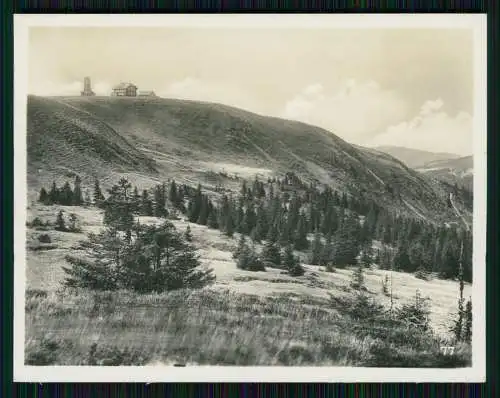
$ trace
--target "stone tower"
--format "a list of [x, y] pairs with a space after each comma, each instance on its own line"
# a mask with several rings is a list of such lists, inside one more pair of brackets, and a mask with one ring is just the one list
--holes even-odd
[[91, 86], [91, 82], [90, 77], [85, 77], [84, 80], [84, 89], [81, 93], [81, 96], [95, 96], [95, 94], [92, 90]]

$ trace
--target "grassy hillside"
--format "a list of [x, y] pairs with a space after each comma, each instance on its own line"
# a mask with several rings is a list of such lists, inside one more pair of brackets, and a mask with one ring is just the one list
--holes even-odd
[[27, 120], [28, 184], [32, 186], [42, 183], [48, 184], [52, 178], [57, 180], [77, 174], [83, 177], [96, 175], [102, 178], [116, 173], [131, 172], [137, 172], [155, 176], [157, 172], [154, 162], [132, 145], [120, 134], [102, 120], [59, 99], [28, 96]]
[[[301, 123], [261, 116], [234, 108], [217, 104], [157, 98], [153, 99], [98, 97], [57, 97], [50, 98], [30, 97], [28, 105], [29, 132], [28, 159], [30, 170], [38, 170], [30, 175], [29, 186], [38, 188], [47, 171], [64, 171], [68, 169], [89, 175], [98, 169], [103, 176], [121, 172], [134, 182], [138, 179], [144, 182], [173, 177], [180, 181], [194, 184], [198, 182], [206, 183], [214, 174], [219, 178], [217, 183], [230, 184], [232, 180], [226, 177], [280, 174], [291, 170], [307, 180], [327, 184], [338, 190], [354, 195], [366, 194], [375, 198], [380, 205], [410, 216], [436, 221], [445, 221], [454, 216], [445, 202], [448, 194], [444, 185], [410, 169], [392, 157], [377, 151], [353, 146], [328, 131]], [[49, 148], [56, 148], [55, 156], [49, 156]], [[152, 164], [153, 159], [158, 175], [154, 172]]]

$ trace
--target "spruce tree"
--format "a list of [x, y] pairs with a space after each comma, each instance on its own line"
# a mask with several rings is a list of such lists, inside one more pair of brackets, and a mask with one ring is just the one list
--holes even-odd
[[262, 257], [264, 261], [279, 266], [281, 263], [281, 255], [276, 229], [273, 225], [269, 231], [266, 240], [265, 244], [262, 251]]
[[50, 192], [49, 193], [49, 200], [50, 204], [59, 204], [60, 202], [60, 195], [59, 190], [55, 182], [56, 181], [53, 181]]
[[144, 216], [153, 216], [153, 204], [150, 198], [149, 199], [149, 194], [147, 190], [143, 190], [141, 200], [140, 210], [140, 214]]
[[207, 225], [208, 221], [209, 213], [209, 200], [207, 196], [206, 195], [202, 195], [200, 209], [196, 222], [201, 225]]
[[296, 232], [294, 245], [296, 250], [304, 250], [308, 249], [309, 245], [309, 242], [307, 238], [307, 233], [308, 229], [307, 225], [307, 221], [304, 214], [300, 214], [297, 226], [297, 230]]
[[133, 209], [134, 213], [140, 213], [141, 211], [141, 197], [139, 193], [138, 188], [137, 186], [134, 186], [132, 201], [133, 203]]
[[155, 187], [154, 196], [154, 216], [157, 217], [166, 217], [168, 214], [168, 210], [167, 212], [166, 205], [165, 188], [164, 184], [160, 184], [162, 185], [158, 185]]
[[321, 258], [323, 250], [323, 245], [321, 240], [321, 236], [318, 232], [314, 234], [314, 239], [312, 243], [311, 252], [311, 264], [316, 265], [320, 265]]
[[364, 287], [364, 273], [363, 266], [359, 265], [355, 270], [352, 275], [351, 287], [358, 290], [362, 290]]
[[192, 242], [193, 238], [191, 230], [189, 225], [187, 225], [186, 230], [184, 234], [184, 239], [188, 242]]
[[59, 231], [63, 231], [63, 232], [67, 231], [66, 225], [64, 217], [63, 212], [61, 209], [58, 213], [56, 218], [55, 229]]
[[65, 182], [61, 191], [60, 196], [60, 204], [67, 206], [69, 206], [73, 205], [74, 201], [73, 196], [73, 192], [69, 183], [70, 182]]
[[94, 190], [93, 195], [94, 203], [97, 207], [101, 207], [105, 199], [101, 189], [100, 186], [99, 180], [96, 177], [94, 184]]
[[464, 341], [470, 344], [472, 340], [472, 317], [473, 319], [472, 310], [472, 302], [470, 297], [466, 304], [465, 313], [465, 320], [463, 338]]
[[249, 234], [254, 229], [256, 225], [256, 221], [257, 217], [254, 209], [252, 205], [251, 205], [246, 208], [244, 219], [242, 224], [244, 224], [243, 233]]
[[121, 178], [117, 184], [113, 185], [109, 191], [109, 195], [103, 204], [104, 208], [104, 217], [103, 221], [106, 226], [115, 229], [115, 230], [125, 232], [126, 236], [126, 241], [130, 241], [132, 229], [134, 224], [133, 206], [131, 189], [131, 185], [126, 178]]
[[72, 213], [69, 216], [69, 231], [73, 232], [77, 232], [78, 231], [77, 222], [77, 218], [76, 214]]
[[210, 228], [214, 229], [218, 229], [219, 228], [218, 219], [218, 213], [217, 208], [216, 208], [212, 205], [211, 205], [208, 219], [207, 223], [209, 227]]
[[291, 276], [300, 276], [304, 275], [305, 271], [303, 267], [301, 266], [300, 262], [297, 258], [293, 253], [293, 249], [291, 245], [287, 245], [283, 257], [283, 264], [288, 271]]
[[240, 234], [237, 247], [235, 251], [234, 251], [232, 255], [233, 259], [237, 259], [244, 248], [246, 244], [246, 240], [244, 235], [242, 234]]
[[121, 259], [122, 253], [122, 243], [116, 233], [109, 228], [97, 234], [90, 233], [86, 241], [80, 243], [80, 245], [86, 255], [81, 257], [69, 256], [65, 257], [71, 267], [63, 267], [63, 270], [66, 275], [63, 284], [68, 287], [87, 288], [94, 290], [116, 290], [119, 286], [119, 280]]
[[81, 187], [81, 179], [78, 175], [77, 177], [76, 175], [74, 185], [74, 190], [72, 193], [72, 204], [78, 206], [82, 205], [84, 201], [82, 192]]
[[49, 196], [47, 192], [43, 186], [40, 190], [38, 201], [39, 202], [46, 205], [50, 204]]

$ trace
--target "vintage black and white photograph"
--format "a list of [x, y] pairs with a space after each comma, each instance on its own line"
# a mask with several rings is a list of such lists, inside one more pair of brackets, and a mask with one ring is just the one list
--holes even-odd
[[308, 381], [484, 381], [485, 361], [486, 80], [485, 19], [480, 15], [244, 15], [150, 15], [17, 15], [15, 21], [15, 375], [19, 381], [136, 381], [141, 382], [227, 380]]

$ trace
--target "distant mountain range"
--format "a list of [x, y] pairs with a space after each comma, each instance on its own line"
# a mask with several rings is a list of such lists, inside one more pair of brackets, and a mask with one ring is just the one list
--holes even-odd
[[[192, 185], [201, 183], [209, 190], [217, 185], [239, 187], [238, 177], [252, 179], [257, 175], [280, 175], [292, 171], [306, 181], [328, 185], [337, 191], [356, 196], [364, 195], [374, 199], [379, 205], [389, 210], [412, 217], [434, 221], [446, 221], [456, 216], [447, 203], [449, 186], [409, 167], [396, 158], [381, 151], [351, 145], [334, 134], [321, 128], [293, 121], [263, 116], [220, 104], [159, 98], [79, 97], [50, 97], [28, 96], [28, 187], [33, 193], [43, 185], [47, 187], [53, 179], [62, 181], [78, 173], [90, 188], [95, 176], [99, 177], [103, 186], [116, 182], [118, 176], [125, 175], [140, 188], [173, 178], [180, 182]], [[427, 156], [421, 162], [439, 159]], [[473, 210], [464, 205], [464, 211], [469, 213]], [[455, 199], [460, 207], [460, 198]]]
[[456, 154], [439, 152], [438, 153], [395, 146], [383, 146], [376, 149], [395, 157], [410, 167], [422, 173], [452, 185], [457, 185], [468, 189], [472, 191], [473, 187], [473, 156], [468, 156], [462, 157]]
[[381, 146], [374, 148], [380, 151], [388, 154], [405, 163], [408, 167], [416, 169], [422, 167], [430, 162], [454, 159], [460, 158], [460, 155], [442, 152], [433, 152], [409, 148], [397, 146]]

